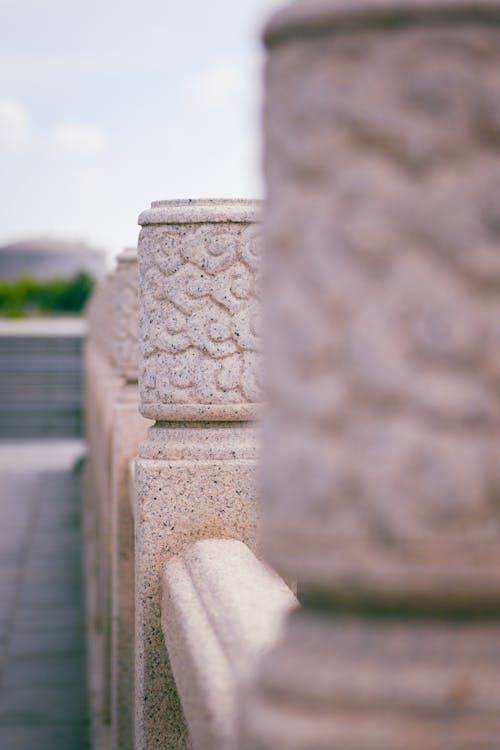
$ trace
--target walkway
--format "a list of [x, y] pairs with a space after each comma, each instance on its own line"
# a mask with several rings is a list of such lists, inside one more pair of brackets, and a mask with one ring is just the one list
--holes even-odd
[[85, 697], [85, 682], [79, 493], [80, 475], [73, 470], [76, 459], [83, 454], [83, 444], [75, 439], [21, 443], [0, 443], [0, 747], [6, 750], [82, 750], [87, 747], [87, 727]]

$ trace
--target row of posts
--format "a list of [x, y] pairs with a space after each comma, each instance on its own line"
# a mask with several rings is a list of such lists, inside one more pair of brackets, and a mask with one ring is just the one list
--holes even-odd
[[[135, 626], [130, 625], [131, 594], [115, 593], [108, 636], [123, 645], [123, 659], [131, 663], [130, 642], [135, 631], [135, 696], [121, 699], [135, 704], [135, 750], [189, 746], [161, 629], [161, 571], [166, 561], [200, 538], [227, 537], [243, 540], [289, 581], [297, 581], [301, 609], [290, 616], [282, 642], [263, 660], [241, 702], [239, 749], [244, 750], [473, 750], [496, 750], [500, 735], [500, 356], [500, 1], [404, 0], [298, 0], [281, 10], [267, 25], [264, 119], [266, 198], [263, 210], [253, 201], [170, 201], [154, 203], [139, 219], [139, 333], [118, 308], [120, 336], [115, 357], [122, 360], [122, 394], [138, 377], [141, 415], [154, 423], [144, 434], [135, 466]], [[117, 580], [130, 579], [132, 525], [120, 527], [116, 507], [102, 528], [101, 555], [108, 555], [108, 525], [119, 542], [112, 553]], [[259, 486], [256, 490], [257, 439], [255, 421], [264, 412]], [[132, 726], [125, 724], [117, 748], [129, 747]], [[127, 461], [121, 462], [121, 482], [127, 482]]]

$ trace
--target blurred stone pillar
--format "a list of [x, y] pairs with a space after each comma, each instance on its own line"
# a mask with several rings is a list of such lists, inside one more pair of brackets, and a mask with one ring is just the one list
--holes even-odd
[[139, 311], [138, 288], [139, 284], [137, 252], [137, 248], [127, 248], [117, 256], [117, 267], [115, 272], [116, 282], [116, 296], [114, 302], [114, 314], [113, 359], [118, 372], [126, 382], [137, 384], [138, 378], [139, 351], [138, 347], [139, 329]]
[[146, 436], [150, 422], [139, 413], [138, 372], [139, 360], [139, 287], [137, 251], [134, 247], [123, 251], [117, 258], [112, 352], [115, 369], [122, 379], [122, 386], [114, 403], [111, 454], [111, 481], [109, 530], [111, 562], [111, 590], [108, 594], [111, 602], [111, 622], [107, 632], [108, 642], [107, 680], [109, 687], [107, 693], [111, 715], [111, 748], [118, 750], [131, 750], [133, 745], [134, 683], [134, 525], [129, 488], [129, 463], [136, 457], [139, 445]]
[[134, 537], [128, 485], [128, 469], [151, 423], [140, 415], [137, 378], [138, 364], [138, 284], [137, 251], [130, 248], [118, 256], [116, 269], [98, 286], [88, 307], [89, 335], [86, 344], [86, 413], [88, 453], [84, 510], [85, 526], [88, 669], [92, 743], [95, 748], [117, 748], [124, 750], [132, 747], [133, 688], [134, 560]]
[[253, 201], [169, 201], [155, 203], [140, 216], [139, 260], [141, 295], [140, 324], [140, 384], [141, 414], [156, 421], [141, 448], [136, 466], [136, 750], [155, 747], [182, 748], [189, 743], [167, 655], [160, 620], [162, 571], [166, 561], [188, 544], [203, 538], [227, 537], [239, 539], [253, 546], [256, 513], [255, 502], [256, 439], [253, 423], [259, 412], [261, 397], [258, 368], [259, 348], [259, 241], [256, 223], [257, 204]]
[[270, 20], [265, 36], [268, 52], [265, 105], [265, 144], [268, 199], [265, 215], [266, 378], [271, 406], [264, 439], [264, 528], [266, 555], [282, 576], [298, 579], [302, 611], [291, 617], [284, 642], [263, 662], [243, 718], [246, 750], [396, 750], [498, 748], [500, 733], [500, 402], [498, 385], [500, 362], [500, 2], [294, 2]]
[[88, 452], [85, 470], [85, 495], [83, 505], [83, 526], [85, 543], [86, 627], [89, 708], [92, 743], [97, 748], [107, 746], [110, 722], [109, 642], [111, 606], [110, 601], [110, 556], [109, 513], [112, 484], [111, 476], [114, 408], [123, 383], [122, 379], [116, 370], [113, 360], [113, 344], [115, 328], [116, 271], [112, 271], [97, 287], [93, 294], [86, 311], [88, 322], [88, 334], [85, 345], [85, 417]]

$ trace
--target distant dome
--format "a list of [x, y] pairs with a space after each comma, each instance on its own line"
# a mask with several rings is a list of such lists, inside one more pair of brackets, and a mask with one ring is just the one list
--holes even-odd
[[6, 278], [13, 279], [22, 276], [30, 276], [41, 279], [56, 277], [68, 278], [80, 271], [85, 271], [93, 276], [98, 278], [102, 276], [106, 269], [105, 256], [101, 251], [79, 242], [47, 238], [38, 238], [15, 242], [0, 247], [0, 278]]

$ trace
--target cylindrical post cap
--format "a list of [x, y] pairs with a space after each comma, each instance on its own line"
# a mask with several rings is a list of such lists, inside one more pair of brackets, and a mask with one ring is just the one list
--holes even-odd
[[405, 25], [443, 23], [500, 23], [500, 0], [303, 0], [296, 0], [273, 15], [264, 30], [264, 43], [270, 47], [297, 36], [315, 35], [333, 31], [340, 33], [376, 27], [392, 28]]

